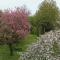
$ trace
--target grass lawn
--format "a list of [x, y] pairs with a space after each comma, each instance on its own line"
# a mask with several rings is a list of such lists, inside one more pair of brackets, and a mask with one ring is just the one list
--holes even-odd
[[[14, 55], [12, 56], [8, 55], [11, 53], [9, 53], [9, 49], [7, 45], [2, 45], [4, 46], [0, 45], [0, 60], [18, 60], [19, 56], [16, 52], [17, 51], [14, 51]], [[16, 47], [19, 48], [23, 49], [21, 50], [22, 52], [25, 51], [29, 44], [30, 44], [37, 41], [37, 36], [35, 35], [28, 35], [25, 39], [20, 42], [19, 41], [19, 45], [18, 43]]]
[[4, 46], [0, 46], [0, 60], [18, 60], [19, 55], [15, 52], [14, 53], [13, 57], [12, 55], [11, 57], [10, 54], [9, 49], [7, 45], [2, 45]]
[[35, 35], [28, 35], [24, 40], [20, 40], [22, 41], [18, 44], [17, 45], [18, 48], [21, 48], [21, 51], [25, 51], [28, 46], [29, 45], [37, 41], [37, 36]]

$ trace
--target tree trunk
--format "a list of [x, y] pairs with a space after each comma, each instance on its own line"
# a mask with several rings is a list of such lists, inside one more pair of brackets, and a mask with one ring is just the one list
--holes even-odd
[[13, 54], [13, 48], [11, 43], [9, 43], [9, 48], [11, 57]]

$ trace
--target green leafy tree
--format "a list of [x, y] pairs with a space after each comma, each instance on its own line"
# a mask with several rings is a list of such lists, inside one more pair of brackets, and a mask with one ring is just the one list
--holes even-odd
[[38, 37], [40, 33], [43, 34], [45, 32], [47, 32], [51, 30], [55, 29], [56, 23], [57, 25], [56, 21], [58, 20], [59, 15], [59, 11], [57, 5], [56, 7], [56, 2], [52, 0], [44, 0], [39, 7], [39, 9], [36, 13], [35, 17], [36, 19], [36, 25], [37, 33]]
[[29, 21], [31, 25], [30, 31], [32, 35], [33, 33], [35, 36], [37, 32], [36, 31], [36, 23], [35, 16], [29, 16]]

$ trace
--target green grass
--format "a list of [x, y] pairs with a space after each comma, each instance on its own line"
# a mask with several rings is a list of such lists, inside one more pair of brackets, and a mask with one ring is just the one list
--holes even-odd
[[[12, 56], [10, 56], [10, 54], [9, 49], [7, 45], [0, 45], [0, 60], [18, 60], [19, 56], [16, 52], [17, 51], [14, 51], [14, 55]], [[27, 48], [29, 44], [33, 44], [31, 43], [38, 41], [36, 40], [37, 36], [33, 35], [28, 35], [23, 41], [22, 39], [20, 43], [19, 41], [19, 45], [18, 43], [16, 47], [18, 48], [22, 48], [22, 50], [20, 51], [24, 52]]]
[[27, 49], [28, 45], [29, 45], [37, 41], [37, 36], [35, 35], [28, 35], [24, 40], [20, 40], [22, 41], [18, 44], [17, 43], [17, 47], [22, 49], [22, 51], [25, 51]]
[[8, 46], [6, 45], [2, 45], [4, 46], [0, 46], [0, 60], [18, 60], [19, 55], [15, 52], [14, 51], [14, 55], [12, 56], [10, 56], [10, 52]]

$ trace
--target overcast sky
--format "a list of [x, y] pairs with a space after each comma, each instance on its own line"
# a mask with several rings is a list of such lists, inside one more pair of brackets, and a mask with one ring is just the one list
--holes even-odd
[[[34, 14], [36, 10], [37, 10], [39, 5], [43, 0], [0, 0], [0, 9], [4, 10], [5, 9], [9, 9], [7, 8], [14, 9], [15, 7], [19, 7], [25, 5], [26, 5], [29, 10], [30, 10], [32, 14]], [[60, 0], [55, 0], [57, 4], [57, 5], [60, 9]]]

